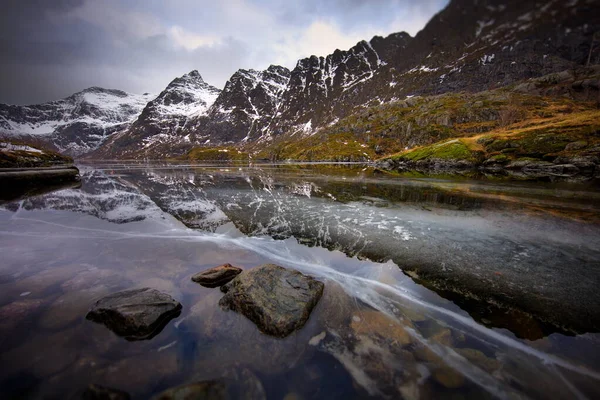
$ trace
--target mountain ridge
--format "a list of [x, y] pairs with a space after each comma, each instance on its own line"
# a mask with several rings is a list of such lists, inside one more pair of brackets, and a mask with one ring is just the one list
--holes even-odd
[[[393, 33], [385, 37], [375, 36], [368, 41], [362, 40], [348, 50], [337, 50], [324, 57], [313, 56], [300, 59], [291, 71], [284, 67], [272, 65], [263, 71], [240, 69], [234, 73], [221, 90], [206, 84], [196, 69], [174, 80], [155, 98], [146, 104], [135, 119], [105, 133], [88, 150], [79, 153], [91, 158], [162, 158], [184, 155], [194, 147], [241, 146], [256, 143], [267, 145], [280, 137], [306, 137], [372, 105], [390, 103], [415, 95], [434, 95], [452, 92], [476, 92], [506, 86], [529, 79], [574, 68], [585, 63], [590, 55], [593, 62], [598, 62], [598, 50], [590, 51], [594, 32], [600, 30], [600, 9], [598, 0], [580, 0], [539, 2], [510, 0], [452, 0], [413, 37], [404, 32]], [[8, 121], [0, 119], [0, 128]], [[206, 96], [195, 96], [202, 91]]]

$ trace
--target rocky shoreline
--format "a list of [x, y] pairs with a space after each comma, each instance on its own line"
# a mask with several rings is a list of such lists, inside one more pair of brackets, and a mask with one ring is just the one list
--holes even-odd
[[0, 204], [50, 192], [60, 189], [80, 185], [80, 176], [78, 168], [74, 166], [72, 158], [37, 146], [16, 142], [0, 141], [0, 184], [5, 188], [0, 195]]

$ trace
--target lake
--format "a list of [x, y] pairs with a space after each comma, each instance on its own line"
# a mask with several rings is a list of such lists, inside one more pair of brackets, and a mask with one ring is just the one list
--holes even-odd
[[[600, 398], [600, 187], [595, 183], [586, 184], [484, 181], [444, 177], [394, 176], [360, 165], [192, 165], [106, 163], [80, 166], [81, 185], [0, 205], [0, 392], [3, 398], [78, 398], [90, 383], [126, 391], [134, 398], [145, 399], [176, 385], [216, 379], [225, 382], [234, 396], [255, 399], [374, 398], [434, 399], [439, 398]], [[254, 324], [241, 315], [218, 307], [222, 292], [192, 283], [191, 275], [226, 262], [246, 270], [269, 262], [298, 270], [325, 283], [325, 291], [305, 326], [282, 340], [260, 333]], [[149, 340], [129, 341], [84, 317], [97, 299], [123, 289], [150, 287], [170, 294], [184, 306], [180, 314]]]

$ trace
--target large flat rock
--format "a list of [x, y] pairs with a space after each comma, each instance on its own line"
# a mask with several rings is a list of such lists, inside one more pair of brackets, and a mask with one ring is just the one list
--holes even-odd
[[151, 288], [143, 288], [123, 291], [109, 295], [97, 301], [87, 315], [87, 319], [103, 324], [118, 335], [130, 340], [138, 340], [149, 339], [158, 334], [171, 319], [178, 316], [182, 307], [180, 303], [167, 294]]
[[308, 319], [312, 310], [317, 304], [323, 293], [324, 284], [295, 270], [285, 268], [272, 264], [267, 264], [245, 271], [220, 289], [227, 294], [218, 302], [221, 307], [241, 313], [257, 325], [261, 332], [278, 337], [285, 337], [303, 326]]

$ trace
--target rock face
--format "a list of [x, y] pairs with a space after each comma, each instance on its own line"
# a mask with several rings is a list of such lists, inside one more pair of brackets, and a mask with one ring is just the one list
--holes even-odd
[[72, 156], [77, 156], [95, 150], [112, 134], [127, 127], [140, 113], [148, 101], [153, 97], [149, 94], [137, 95], [117, 90], [92, 87], [72, 95], [64, 99], [37, 105], [23, 106], [0, 104], [0, 134], [7, 137], [25, 139], [29, 141], [40, 141], [56, 150], [60, 151]]
[[158, 334], [171, 319], [177, 317], [180, 313], [182, 306], [169, 295], [150, 288], [121, 291], [105, 297], [96, 302], [85, 318], [105, 325], [119, 336], [123, 336], [129, 340], [140, 340], [149, 339]]
[[198, 283], [203, 286], [211, 288], [219, 287], [229, 282], [242, 272], [242, 268], [235, 267], [229, 264], [225, 264], [220, 266], [209, 269], [196, 274], [191, 278], [194, 282]]
[[295, 270], [287, 269], [271, 264], [266, 264], [242, 273], [229, 283], [220, 289], [227, 294], [218, 302], [221, 307], [241, 313], [257, 325], [261, 332], [278, 337], [285, 337], [303, 326], [308, 319], [311, 312], [322, 296], [324, 284]]

